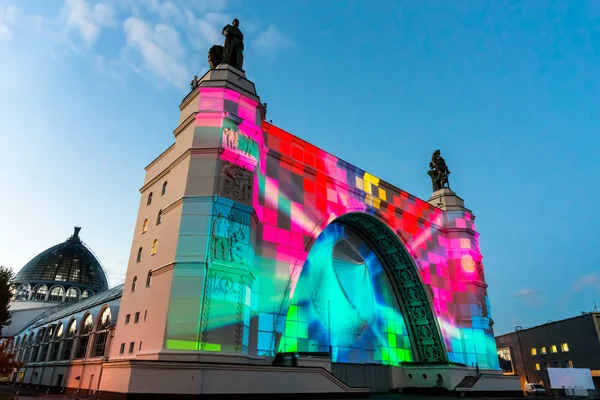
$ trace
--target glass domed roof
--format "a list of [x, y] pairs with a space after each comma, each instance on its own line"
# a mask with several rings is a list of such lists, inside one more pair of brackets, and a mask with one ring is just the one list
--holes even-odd
[[75, 227], [74, 233], [69, 239], [46, 250], [35, 257], [24, 266], [16, 275], [13, 280], [14, 284], [26, 283], [30, 285], [43, 284], [50, 286], [54, 284], [66, 286], [75, 286], [82, 290], [91, 289], [97, 293], [108, 289], [108, 281], [105, 273], [100, 263], [93, 253], [86, 246], [79, 237], [80, 227]]

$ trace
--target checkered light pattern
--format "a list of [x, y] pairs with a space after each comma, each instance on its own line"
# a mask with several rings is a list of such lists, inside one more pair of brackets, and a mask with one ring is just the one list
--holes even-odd
[[[253, 208], [257, 218], [255, 252], [252, 272], [255, 278], [252, 284], [249, 305], [252, 318], [257, 318], [256, 343], [248, 346], [260, 355], [293, 350], [308, 350], [322, 346], [322, 342], [308, 342], [307, 324], [315, 323], [316, 315], [302, 311], [301, 301], [293, 296], [303, 291], [297, 284], [303, 282], [303, 271], [313, 245], [337, 218], [349, 212], [363, 212], [376, 216], [398, 235], [417, 265], [422, 281], [430, 290], [434, 310], [446, 347], [449, 361], [487, 368], [498, 369], [498, 362], [490, 310], [473, 216], [466, 212], [445, 212], [320, 149], [262, 120], [258, 103], [229, 89], [200, 88], [200, 110], [196, 122], [198, 127], [214, 134], [216, 129], [232, 128], [252, 142], [251, 151], [225, 147], [220, 157], [254, 172]], [[393, 340], [403, 343], [394, 346], [393, 357], [374, 356], [368, 360], [361, 356], [363, 361], [393, 364], [411, 359], [409, 342], [403, 337], [401, 317]], [[381, 345], [390, 348], [391, 336], [382, 339]], [[331, 332], [332, 337], [342, 336], [342, 332]], [[338, 360], [352, 360], [339, 355]], [[387, 311], [378, 309], [379, 316]]]

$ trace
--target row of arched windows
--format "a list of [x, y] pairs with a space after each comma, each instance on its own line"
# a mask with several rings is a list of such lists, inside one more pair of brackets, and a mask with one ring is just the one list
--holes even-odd
[[18, 286], [18, 288], [12, 287], [12, 293], [14, 300], [23, 300], [46, 301], [57, 302], [74, 303], [81, 299], [85, 299], [94, 295], [95, 295], [94, 291], [89, 289], [83, 290], [83, 293], [78, 287], [71, 287], [66, 290], [62, 285], [52, 286], [49, 290], [47, 285], [43, 284], [35, 285], [31, 290], [31, 284], [25, 283]]
[[111, 311], [107, 305], [99, 315], [94, 326], [92, 315], [88, 312], [82, 319], [83, 323], [77, 329], [77, 319], [72, 319], [67, 325], [67, 330], [64, 329], [63, 323], [54, 324], [43, 327], [34, 332], [18, 337], [13, 344], [11, 351], [15, 356], [15, 361], [23, 363], [30, 363], [101, 357], [105, 356], [111, 321]]
[[[163, 209], [159, 210], [158, 215], [157, 213], [156, 225], [160, 225], [162, 222]], [[148, 219], [145, 219], [143, 223], [142, 229], [142, 233], [144, 233], [147, 231], [148, 223]]]
[[[161, 196], [163, 196], [167, 193], [167, 189], [168, 183], [169, 182], [165, 181], [162, 186], [161, 192]], [[152, 202], [153, 194], [154, 193], [150, 192], [147, 199], [147, 206], [149, 206]]]
[[[155, 255], [157, 251], [158, 239], [155, 239], [153, 242], [150, 255]], [[143, 250], [143, 247], [139, 247], [136, 259], [136, 263], [137, 263], [141, 262]]]
[[[152, 271], [149, 271], [147, 275], [146, 282], [146, 286], [147, 288], [151, 286], [152, 276]], [[137, 276], [134, 276], [133, 281], [132, 279], [131, 291], [135, 291], [137, 287]]]

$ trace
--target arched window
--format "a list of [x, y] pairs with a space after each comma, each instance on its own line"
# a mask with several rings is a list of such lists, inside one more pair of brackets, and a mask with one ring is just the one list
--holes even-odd
[[163, 184], [161, 194], [161, 196], [164, 196], [167, 192], [167, 186], [168, 184], [166, 180]]
[[10, 289], [11, 299], [11, 300], [15, 300], [17, 293], [17, 287], [15, 285], [11, 285], [9, 291]]
[[77, 342], [77, 347], [75, 355], [75, 359], [82, 359], [86, 357], [88, 344], [89, 342], [89, 337], [93, 327], [93, 322], [91, 314], [87, 314], [83, 321], [83, 323], [80, 327], [79, 336]]
[[34, 363], [38, 361], [37, 358], [39, 354], [38, 352], [44, 336], [45, 330], [45, 328], [40, 328], [37, 332], [35, 336], [35, 340], [34, 344], [32, 348], [31, 356], [29, 360], [30, 363]]
[[50, 344], [50, 340], [52, 339], [54, 331], [54, 326], [50, 325], [46, 330], [45, 336], [42, 342], [40, 349], [40, 353], [38, 361], [41, 362], [46, 362], [48, 351]]
[[46, 299], [46, 295], [48, 291], [48, 289], [46, 285], [36, 285], [33, 290], [33, 292], [32, 299], [36, 301], [45, 301]]
[[150, 287], [151, 286], [152, 276], [152, 271], [149, 271], [147, 275], [146, 286], [146, 287]]
[[143, 233], [145, 233], [147, 231], [147, 227], [148, 219], [145, 219], [143, 223], [142, 232]]
[[157, 251], [158, 239], [155, 239], [152, 246], [151, 251], [151, 255], [155, 255]]
[[71, 354], [73, 348], [73, 344], [74, 338], [77, 328], [76, 320], [72, 320], [68, 326], [64, 341], [62, 354], [61, 356], [61, 360], [70, 360]]
[[109, 330], [111, 322], [111, 315], [110, 308], [106, 307], [100, 315], [96, 326], [92, 357], [103, 357], [105, 352], [107, 340], [109, 334]]
[[136, 256], [136, 261], [137, 263], [141, 262], [142, 253], [143, 249], [141, 246], [138, 250], [137, 257]]
[[54, 301], [61, 302], [64, 300], [65, 294], [65, 289], [61, 286], [55, 286], [50, 290], [50, 294], [48, 297], [48, 301]]
[[163, 212], [162, 210], [163, 209], [159, 210], [157, 217], [156, 224], [159, 225], [162, 223], [162, 218]]
[[151, 191], [148, 196], [147, 202], [147, 206], [149, 206], [152, 202], [153, 193]]
[[80, 297], [80, 293], [79, 289], [75, 287], [72, 287], [67, 290], [65, 297], [65, 302], [68, 303], [73, 303], [78, 301]]
[[15, 360], [17, 361], [20, 359], [22, 347], [23, 340], [23, 336], [19, 336], [16, 341], [15, 344]]
[[34, 339], [34, 334], [35, 333], [31, 332], [28, 339], [25, 344], [26, 345], [24, 353], [21, 362], [25, 363], [29, 363], [29, 358], [31, 354], [31, 350], [33, 345]]
[[134, 276], [131, 287], [131, 290], [132, 292], [136, 290], [137, 284], [137, 276]]
[[52, 345], [51, 343], [52, 348], [51, 353], [49, 360], [50, 361], [56, 361], [58, 358], [60, 347], [61, 341], [63, 337], [63, 323], [59, 324], [52, 339]]
[[87, 289], [82, 292], [82, 299], [85, 299], [90, 297], [94, 295], [94, 292], [91, 290]]
[[16, 299], [17, 300], [28, 300], [30, 295], [31, 287], [29, 284], [21, 284], [17, 290]]

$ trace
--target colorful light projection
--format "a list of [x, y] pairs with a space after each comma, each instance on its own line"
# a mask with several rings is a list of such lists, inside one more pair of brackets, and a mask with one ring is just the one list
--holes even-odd
[[356, 231], [334, 222], [325, 229], [314, 243], [302, 270], [286, 320], [284, 334], [280, 344], [279, 351], [329, 351], [330, 345], [334, 362], [397, 364], [402, 361], [412, 361], [411, 344], [395, 293], [380, 261], [369, 246]]
[[[433, 308], [444, 339], [449, 361], [497, 369], [498, 362], [489, 305], [473, 217], [469, 212], [445, 212], [320, 149], [272, 125], [261, 120], [257, 102], [228, 89], [200, 88], [200, 112], [196, 117], [195, 147], [214, 147], [216, 142], [224, 149], [219, 158], [252, 172], [254, 181], [251, 205], [258, 220], [253, 232], [256, 237], [252, 267], [253, 282], [247, 284], [249, 293], [242, 305], [250, 307], [254, 342], [248, 344], [248, 351], [259, 355], [272, 354], [285, 347], [302, 349], [310, 345], [322, 348], [325, 337], [316, 312], [295, 297], [296, 290], [300, 299], [306, 298], [303, 269], [309, 267], [314, 271], [309, 254], [312, 245], [335, 219], [351, 212], [362, 212], [377, 216], [399, 236], [416, 264], [423, 283], [430, 289]], [[228, 320], [221, 312], [219, 322], [204, 318], [211, 295], [210, 289], [216, 287], [220, 278], [198, 273], [204, 269], [209, 250], [211, 220], [204, 224], [195, 223], [199, 214], [216, 216], [215, 207], [185, 204], [182, 225], [189, 240], [178, 247], [178, 259], [189, 263], [175, 269], [167, 343], [169, 348], [202, 348], [198, 327], [209, 326], [208, 332], [236, 324], [236, 315], [231, 315]], [[390, 349], [386, 360], [381, 349], [381, 363], [393, 363], [410, 359], [410, 347], [404, 342], [403, 329], [397, 324], [395, 345], [389, 335], [390, 329], [375, 326], [370, 328], [372, 350], [367, 344], [349, 344], [339, 329], [332, 337], [338, 360], [379, 360], [375, 352], [366, 354], [377, 347]], [[384, 321], [397, 321], [382, 310], [399, 308], [389, 305], [385, 307], [375, 306], [377, 317]], [[215, 350], [226, 349], [213, 341]], [[367, 299], [356, 300], [366, 308]], [[201, 294], [197, 290], [198, 286], [207, 288]], [[385, 296], [376, 292], [380, 289], [373, 289], [374, 296]], [[198, 240], [205, 237], [206, 245]], [[314, 327], [309, 335], [309, 324]]]

